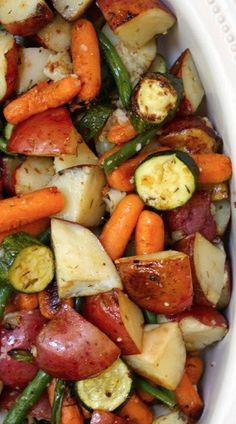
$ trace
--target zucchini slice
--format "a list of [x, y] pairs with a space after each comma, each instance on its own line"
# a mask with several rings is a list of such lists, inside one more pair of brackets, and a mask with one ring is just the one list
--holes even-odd
[[136, 170], [134, 177], [135, 181], [136, 191], [144, 202], [149, 206], [159, 210], [170, 210], [184, 205], [192, 196], [196, 188], [196, 184], [199, 170], [193, 159], [186, 153], [181, 151], [180, 151], [171, 150], [167, 151], [159, 152], [149, 156], [140, 165]]
[[0, 248], [0, 279], [7, 281], [18, 291], [26, 293], [34, 293], [44, 290], [54, 277], [54, 264], [53, 255], [50, 249], [41, 243], [35, 238], [26, 233], [20, 232], [5, 238]]
[[134, 113], [147, 122], [160, 125], [172, 116], [176, 111], [178, 107], [181, 93], [175, 85], [175, 81], [166, 74], [156, 73], [147, 73], [140, 81], [135, 88], [131, 100], [131, 108]]
[[130, 371], [126, 364], [121, 359], [117, 359], [111, 366], [97, 376], [95, 377], [79, 381], [75, 383], [75, 391], [82, 403], [90, 410], [98, 409], [112, 411], [121, 406], [128, 397], [132, 389], [133, 383]]

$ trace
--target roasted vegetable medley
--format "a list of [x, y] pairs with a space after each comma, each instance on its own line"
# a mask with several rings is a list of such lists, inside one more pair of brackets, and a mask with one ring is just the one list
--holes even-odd
[[223, 141], [210, 120], [198, 110], [204, 110], [204, 89], [191, 53], [188, 47], [171, 65], [168, 61], [168, 49], [163, 56], [159, 48], [159, 36], [163, 37], [176, 23], [176, 15], [158, 0], [81, 0], [0, 0], [0, 99], [2, 107], [0, 119], [0, 424], [44, 423], [61, 424], [196, 424], [204, 409], [204, 399], [199, 385], [204, 369], [204, 349], [224, 338], [229, 328], [223, 312], [230, 302], [231, 286], [230, 264], [227, 252], [227, 242], [230, 217], [229, 182], [232, 172], [231, 159], [223, 153]]

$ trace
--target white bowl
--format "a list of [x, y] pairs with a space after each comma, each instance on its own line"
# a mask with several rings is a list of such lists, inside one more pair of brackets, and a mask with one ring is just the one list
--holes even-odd
[[[234, 169], [236, 169], [236, 0], [165, 0], [165, 4], [173, 10], [177, 17], [178, 21], [177, 25], [161, 40], [162, 50], [172, 63], [185, 48], [190, 48], [192, 54], [205, 89], [207, 101], [207, 113], [223, 139], [225, 153], [229, 155], [233, 162]], [[230, 325], [229, 333], [223, 341], [207, 351], [206, 356], [207, 366], [202, 386], [205, 403], [205, 409], [200, 424], [236, 424], [236, 319], [235, 315], [236, 307], [236, 290], [232, 294], [232, 298], [227, 313]], [[235, 174], [231, 183], [232, 229], [230, 240], [230, 245], [233, 273], [236, 276], [236, 213], [234, 204], [236, 197]]]

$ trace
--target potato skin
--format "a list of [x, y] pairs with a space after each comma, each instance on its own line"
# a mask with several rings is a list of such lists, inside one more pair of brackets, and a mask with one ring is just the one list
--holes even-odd
[[106, 20], [113, 31], [118, 27], [126, 23], [137, 16], [141, 13], [147, 10], [155, 8], [159, 8], [166, 12], [171, 13], [169, 9], [167, 9], [161, 1], [157, 0], [98, 0], [97, 3], [101, 10]]
[[76, 154], [78, 138], [79, 137], [72, 123], [69, 112], [63, 107], [59, 107], [54, 109], [50, 109], [46, 111], [33, 116], [22, 122], [15, 127], [8, 143], [8, 151], [13, 151], [18, 153], [39, 156], [57, 156], [61, 154]]
[[128, 333], [121, 318], [118, 295], [119, 291], [118, 289], [114, 289], [111, 291], [92, 296], [86, 297], [84, 303], [83, 310], [85, 318], [87, 319], [100, 329], [102, 331], [109, 336], [112, 341], [121, 349], [122, 354], [127, 355], [140, 353], [140, 351]]
[[39, 29], [40, 29], [48, 23], [53, 19], [53, 14], [49, 7], [45, 4], [44, 5], [40, 4], [38, 4], [37, 8], [34, 15], [30, 16], [26, 19], [22, 21], [16, 21], [11, 23], [5, 24], [3, 23], [4, 27], [8, 30], [7, 31], [14, 35], [24, 36], [28, 36], [36, 34]]
[[14, 314], [19, 325], [14, 328], [6, 326], [2, 323], [0, 330], [0, 379], [5, 385], [16, 387], [24, 387], [35, 375], [38, 369], [37, 365], [34, 363], [20, 362], [9, 357], [6, 353], [13, 349], [30, 349], [35, 342], [38, 333], [39, 333], [46, 321], [41, 315], [38, 310], [28, 311], [15, 312]]
[[68, 305], [64, 305], [57, 317], [50, 321], [39, 334], [36, 341], [37, 354], [36, 361], [38, 366], [53, 376], [67, 380], [78, 380], [90, 377], [99, 373], [108, 367], [116, 360], [120, 353], [119, 348], [103, 333], [97, 328], [76, 312]]
[[191, 307], [193, 298], [193, 291], [190, 264], [187, 254], [181, 258], [169, 259], [157, 261], [153, 260], [141, 260], [137, 261], [133, 260], [122, 262], [116, 261], [116, 265], [119, 272], [126, 291], [132, 300], [141, 307], [153, 312], [161, 314], [172, 315]]
[[5, 78], [6, 78], [7, 90], [5, 95], [1, 100], [1, 102], [5, 101], [14, 91], [16, 83], [18, 72], [18, 65], [19, 51], [15, 41], [12, 47], [5, 55], [7, 62], [7, 70]]
[[195, 306], [189, 311], [185, 311], [181, 313], [176, 316], [176, 320], [179, 321], [187, 317], [192, 317], [198, 320], [203, 324], [210, 327], [220, 326], [227, 327], [227, 322], [223, 315], [215, 309], [211, 307], [206, 306], [202, 306], [198, 305], [200, 306]]
[[216, 237], [216, 225], [213, 216], [211, 212], [211, 192], [196, 192], [193, 196], [185, 205], [175, 209], [167, 212], [167, 226], [170, 234], [177, 231], [182, 231], [182, 239], [186, 236], [194, 233], [199, 232], [206, 238], [211, 241]]
[[193, 258], [194, 242], [195, 238], [195, 234], [192, 234], [188, 236], [177, 242], [174, 246], [174, 248], [178, 251], [180, 251], [188, 255], [189, 257], [191, 268], [192, 278], [194, 293], [194, 304], [205, 306], [211, 306], [211, 304], [207, 299], [197, 279]]

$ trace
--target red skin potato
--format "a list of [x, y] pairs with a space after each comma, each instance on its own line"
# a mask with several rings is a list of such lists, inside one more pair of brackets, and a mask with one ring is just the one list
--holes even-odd
[[194, 304], [202, 306], [211, 306], [213, 305], [209, 302], [199, 284], [196, 276], [194, 263], [193, 258], [193, 252], [194, 246], [195, 234], [186, 237], [176, 243], [175, 242], [174, 248], [178, 251], [180, 251], [188, 255], [189, 257], [191, 268], [192, 275], [192, 279], [194, 291]]
[[65, 107], [59, 107], [57, 108], [51, 109], [33, 116], [22, 122], [15, 127], [8, 143], [8, 151], [22, 154], [40, 156], [56, 156], [62, 154], [76, 154], [78, 139], [78, 135], [74, 127], [68, 111]]
[[[51, 420], [51, 407], [49, 403], [47, 392], [45, 391], [42, 395], [38, 401], [32, 408], [29, 414], [31, 416], [35, 418], [47, 420]], [[15, 401], [17, 398], [21, 393], [21, 391], [17, 389], [8, 387], [5, 386], [2, 393], [1, 392], [0, 401], [0, 410], [8, 410], [14, 405]]]
[[11, 358], [6, 353], [13, 349], [22, 349], [29, 350], [35, 342], [37, 335], [44, 325], [46, 321], [41, 315], [37, 309], [33, 311], [22, 311], [11, 314], [18, 317], [19, 322], [18, 326], [14, 328], [8, 327], [2, 323], [0, 335], [0, 379], [6, 385], [21, 387], [25, 386], [35, 375], [38, 369], [37, 365], [33, 363], [20, 362]]
[[126, 424], [127, 422], [126, 420], [113, 414], [113, 413], [106, 411], [99, 410], [95, 410], [92, 415], [91, 419], [90, 424]]
[[107, 335], [114, 343], [118, 345], [121, 350], [122, 354], [127, 355], [140, 353], [140, 351], [128, 333], [122, 320], [120, 312], [119, 301], [118, 295], [119, 291], [118, 289], [114, 289], [111, 291], [92, 296], [86, 297], [83, 306], [83, 312], [86, 319], [91, 322]]
[[1, 102], [5, 101], [14, 91], [18, 73], [18, 56], [19, 58], [18, 52], [18, 48], [16, 44], [16, 42], [15, 41], [12, 47], [5, 55], [7, 62], [6, 82], [7, 86], [7, 90], [5, 95], [1, 100]]
[[206, 238], [210, 241], [216, 237], [216, 225], [210, 208], [211, 202], [211, 193], [204, 191], [206, 192], [196, 192], [193, 196], [185, 205], [175, 209], [167, 212], [167, 226], [170, 234], [175, 231], [183, 231], [183, 237], [198, 232], [202, 234]]
[[186, 309], [191, 307], [193, 299], [193, 289], [189, 259], [186, 255], [183, 259], [169, 259], [166, 265], [163, 264], [164, 261], [155, 262], [150, 260], [129, 262], [123, 262], [116, 261], [116, 265], [119, 272], [126, 291], [131, 299], [142, 308], [146, 309], [155, 313], [170, 315], [176, 314]]
[[156, 7], [174, 16], [170, 10], [159, 0], [134, 0], [130, 1], [124, 0], [98, 0], [97, 3], [103, 14], [106, 20], [113, 31], [118, 27], [125, 23], [134, 18], [146, 10], [148, 10]]
[[7, 31], [14, 35], [25, 36], [29, 36], [34, 34], [38, 32], [39, 30], [53, 19], [53, 14], [49, 7], [45, 4], [46, 5], [38, 5], [34, 15], [22, 21], [17, 21], [6, 24], [3, 24]]
[[198, 320], [203, 324], [210, 327], [215, 326], [229, 327], [228, 326], [227, 321], [223, 315], [215, 309], [211, 307], [205, 306], [195, 306], [189, 311], [185, 311], [175, 316], [176, 321], [180, 321], [183, 319], [187, 317], [192, 317]]
[[58, 314], [56, 318], [51, 320], [38, 335], [36, 342], [37, 354], [36, 361], [39, 367], [55, 377], [67, 380], [79, 380], [84, 379], [99, 373], [111, 365], [118, 357], [120, 353], [120, 349], [103, 333], [74, 310], [68, 305], [64, 305]]
[[2, 178], [3, 193], [3, 197], [7, 197], [14, 196], [15, 194], [15, 178], [14, 176], [16, 168], [23, 162], [21, 159], [14, 157], [6, 157], [6, 156], [0, 158], [0, 170]]

